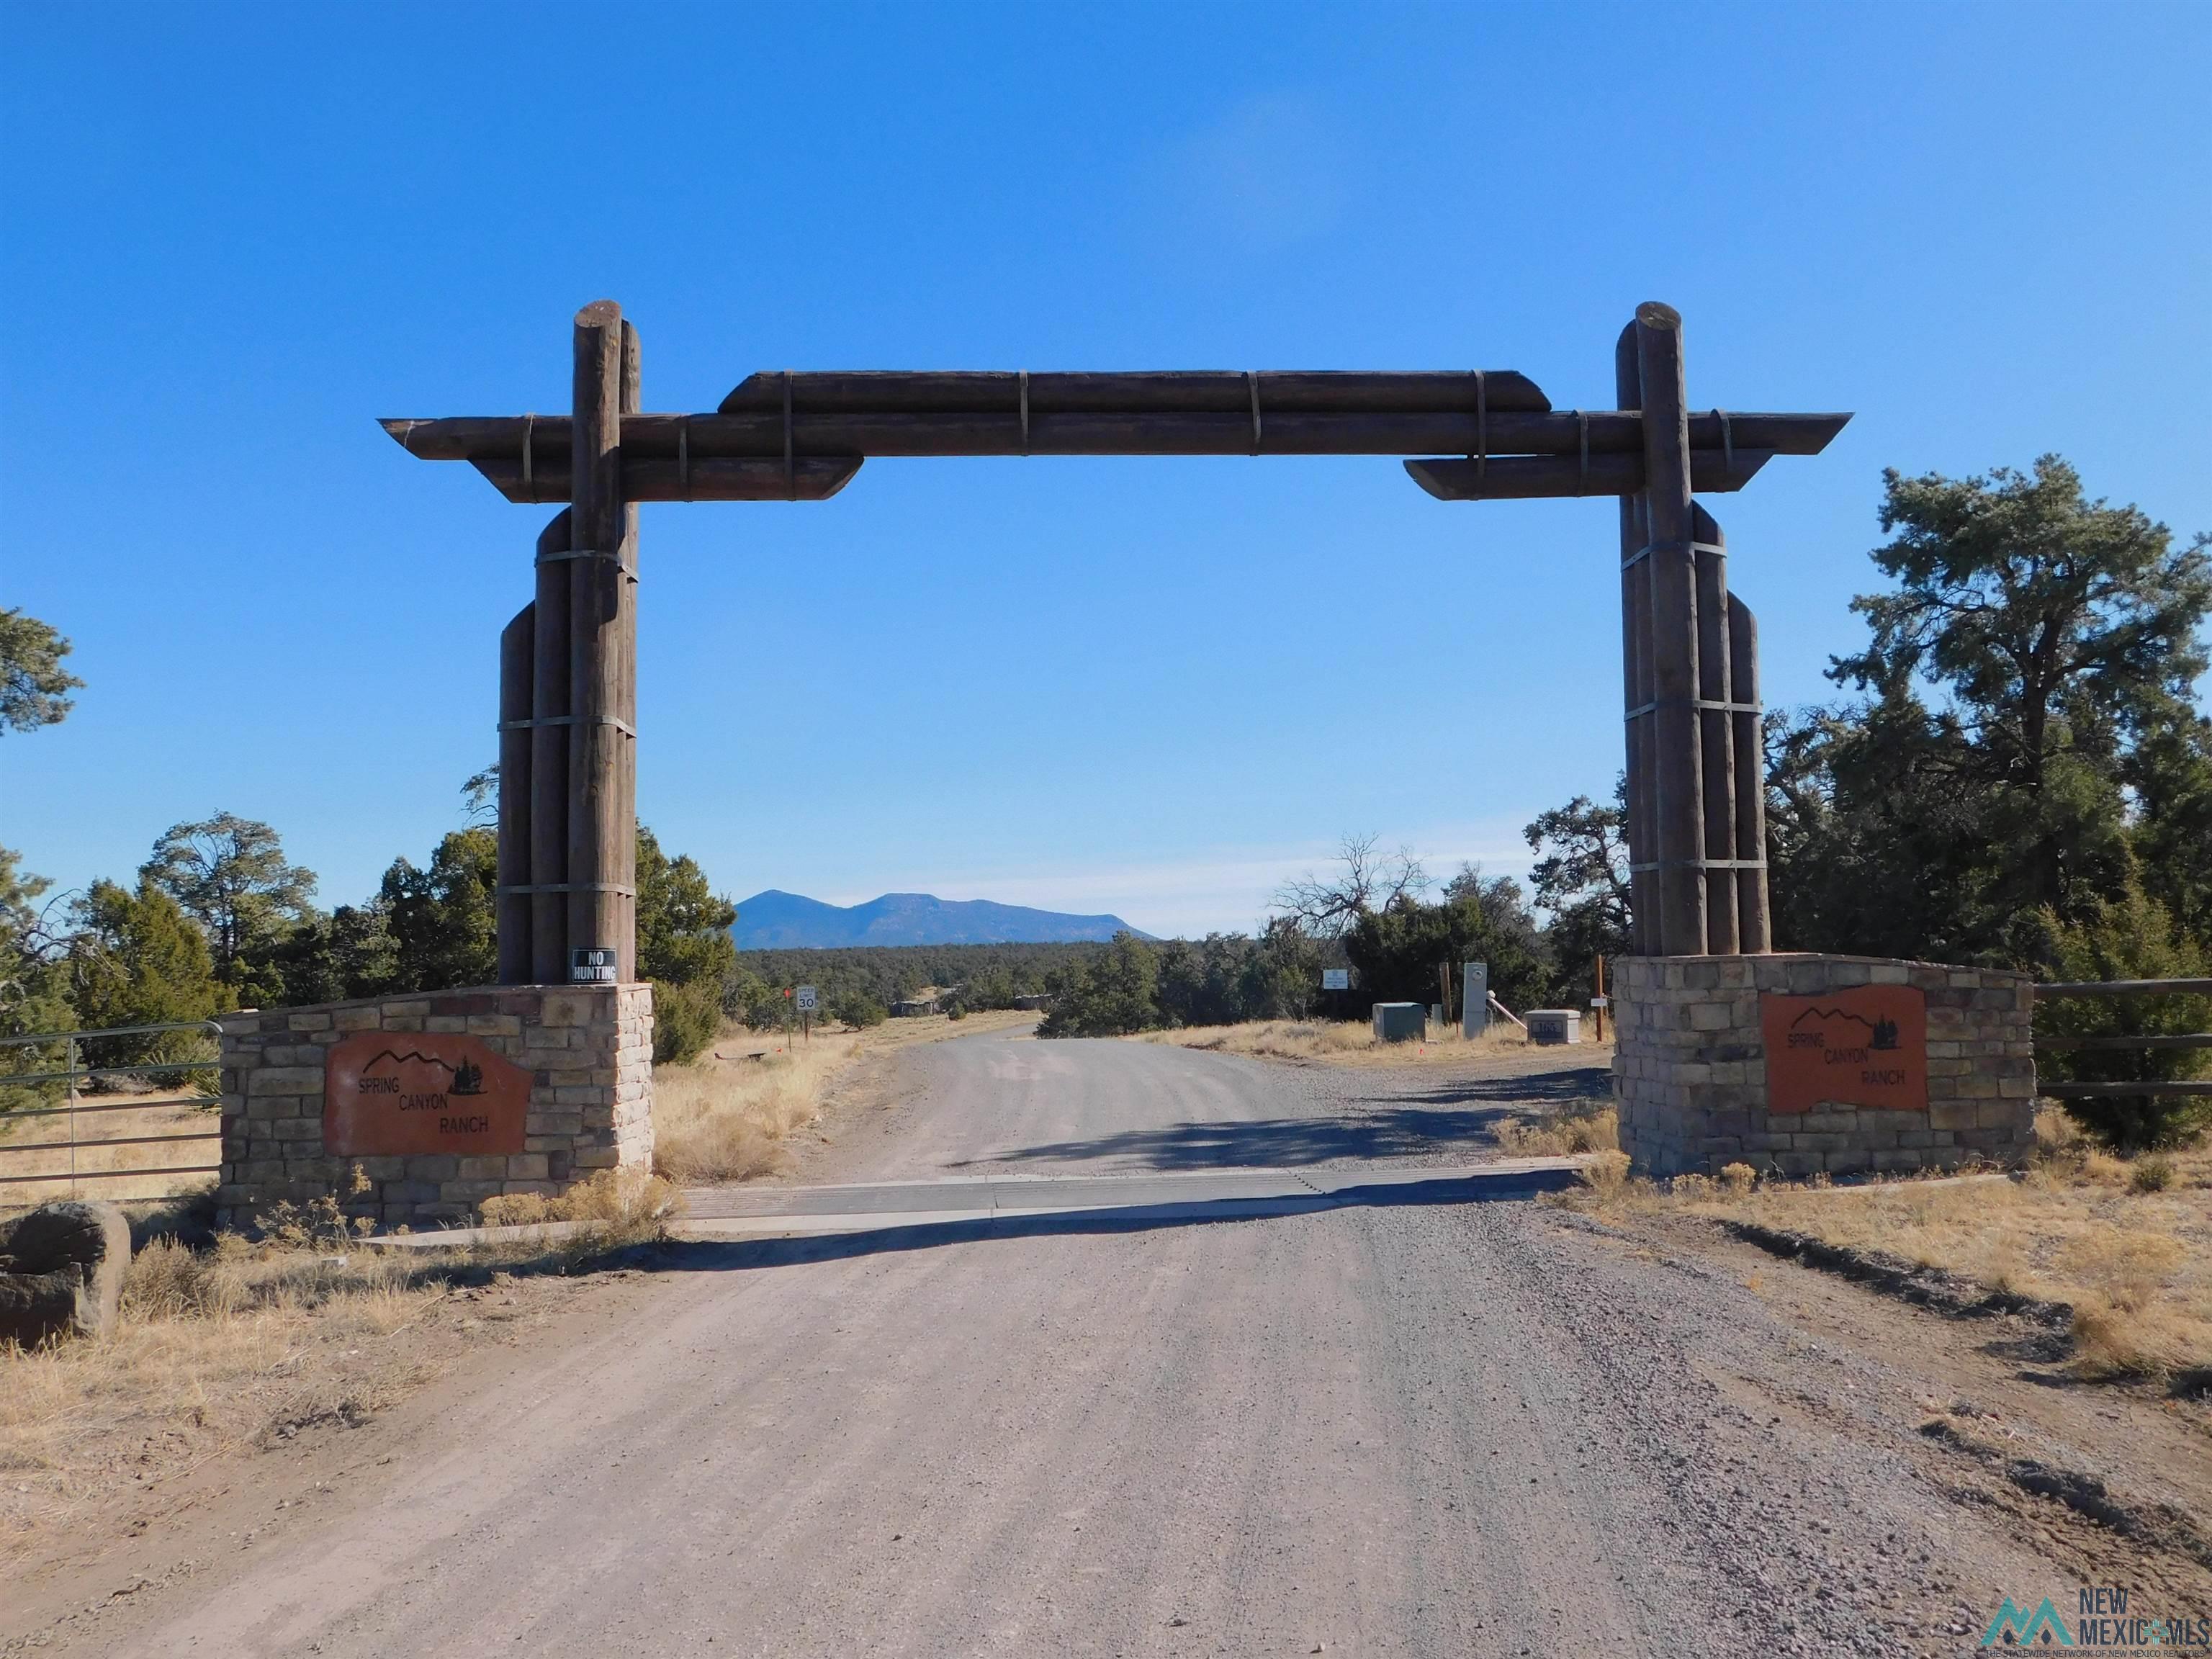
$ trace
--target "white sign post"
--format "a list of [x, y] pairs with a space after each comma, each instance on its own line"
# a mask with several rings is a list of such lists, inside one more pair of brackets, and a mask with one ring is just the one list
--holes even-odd
[[1325, 968], [1322, 971], [1322, 990], [1327, 991], [1348, 991], [1350, 988], [1349, 981], [1349, 969], [1346, 968]]
[[802, 1021], [802, 1041], [811, 1044], [811, 1017], [817, 1005], [817, 988], [809, 985], [797, 987], [795, 1002]]

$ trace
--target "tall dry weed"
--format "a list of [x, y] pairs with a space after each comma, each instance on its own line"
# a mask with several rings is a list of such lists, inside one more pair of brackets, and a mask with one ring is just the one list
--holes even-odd
[[1514, 1115], [1501, 1116], [1492, 1126], [1493, 1136], [1504, 1149], [1522, 1156], [1567, 1156], [1619, 1151], [1618, 1115], [1613, 1108], [1605, 1107], [1527, 1122]]
[[668, 1223], [683, 1212], [683, 1193], [666, 1178], [639, 1169], [602, 1170], [567, 1193], [553, 1197], [532, 1194], [497, 1195], [483, 1200], [479, 1214], [490, 1225], [534, 1225], [553, 1223], [579, 1223], [585, 1236], [570, 1248], [604, 1249], [623, 1244], [649, 1242], [665, 1237]]
[[824, 1045], [769, 1053], [761, 1060], [709, 1060], [696, 1066], [659, 1068], [655, 1077], [655, 1167], [668, 1179], [682, 1183], [741, 1180], [778, 1170], [790, 1162], [786, 1143], [793, 1133], [817, 1121], [827, 1085], [853, 1051], [849, 1045]]

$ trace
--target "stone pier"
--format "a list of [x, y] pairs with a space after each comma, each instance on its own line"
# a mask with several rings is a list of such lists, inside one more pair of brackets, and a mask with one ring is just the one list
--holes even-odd
[[466, 1221], [483, 1199], [505, 1193], [556, 1195], [603, 1168], [650, 1168], [652, 1155], [652, 987], [632, 985], [483, 988], [381, 997], [225, 1017], [222, 1021], [222, 1162], [217, 1199], [219, 1225], [243, 1227], [270, 1205], [335, 1194], [346, 1212], [391, 1227]]
[[2030, 1148], [2035, 1090], [2030, 979], [2014, 972], [1857, 957], [1776, 955], [1620, 958], [1613, 985], [1618, 1036], [1613, 1078], [1622, 1146], [1641, 1174], [1714, 1173], [1731, 1162], [1796, 1177], [2017, 1162]]

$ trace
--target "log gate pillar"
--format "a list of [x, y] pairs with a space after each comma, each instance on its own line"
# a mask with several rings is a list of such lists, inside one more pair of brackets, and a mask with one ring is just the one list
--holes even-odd
[[[1620, 498], [1626, 825], [1637, 954], [1649, 956], [1765, 954], [1771, 949], [1764, 816], [1764, 749], [1758, 685], [1755, 619], [1727, 587], [1725, 538], [1716, 521], [1692, 497], [1692, 456], [1680, 316], [1670, 307], [1649, 301], [1620, 337], [1615, 356], [1617, 406], [1642, 412], [1644, 489]], [[1734, 465], [1728, 416], [1716, 410], [1727, 465]]]
[[[635, 611], [637, 508], [623, 495], [621, 419], [641, 410], [638, 336], [611, 301], [589, 304], [574, 319], [573, 413], [568, 423], [570, 503], [537, 538], [534, 597], [501, 633], [497, 915], [500, 983], [629, 983], [635, 979]], [[535, 453], [528, 434], [520, 447], [526, 483]]]

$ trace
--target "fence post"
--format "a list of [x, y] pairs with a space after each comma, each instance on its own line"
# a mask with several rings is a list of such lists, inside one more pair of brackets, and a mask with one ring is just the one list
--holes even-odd
[[73, 1033], [68, 1038], [65, 1046], [65, 1069], [69, 1075], [66, 1079], [70, 1139], [70, 1195], [73, 1200], [77, 1195], [77, 1156], [76, 1152], [78, 1093], [76, 1076], [78, 1052], [76, 1038]]

